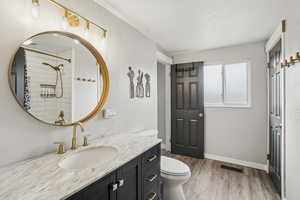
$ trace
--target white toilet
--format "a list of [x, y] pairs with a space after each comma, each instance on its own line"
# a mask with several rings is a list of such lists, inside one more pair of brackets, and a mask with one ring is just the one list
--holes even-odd
[[191, 176], [190, 168], [184, 163], [178, 160], [164, 156], [161, 156], [161, 175], [163, 183], [164, 189], [163, 193], [164, 195], [164, 200], [185, 200], [185, 196], [183, 190], [182, 185], [188, 181]]
[[[178, 160], [164, 156], [161, 156], [161, 175], [163, 183], [164, 189], [163, 193], [164, 195], [164, 200], [185, 200], [185, 196], [184, 194], [182, 185], [188, 181], [191, 176], [191, 172], [189, 167], [184, 163]], [[147, 130], [143, 131], [140, 131], [136, 133], [141, 135], [145, 136], [156, 137], [158, 136], [158, 131], [156, 130]]]

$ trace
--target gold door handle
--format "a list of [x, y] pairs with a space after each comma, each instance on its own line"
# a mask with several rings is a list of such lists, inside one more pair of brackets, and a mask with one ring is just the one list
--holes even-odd
[[151, 157], [146, 161], [151, 162], [157, 159], [157, 155], [155, 155]]
[[118, 184], [112, 184], [111, 187], [112, 191], [116, 191], [118, 188]]
[[150, 196], [149, 194], [149, 198], [148, 196], [147, 200], [154, 200], [156, 198], [157, 194], [154, 192], [152, 192]]
[[154, 175], [146, 180], [148, 180], [148, 182], [152, 182], [155, 181], [158, 176], [156, 174]]

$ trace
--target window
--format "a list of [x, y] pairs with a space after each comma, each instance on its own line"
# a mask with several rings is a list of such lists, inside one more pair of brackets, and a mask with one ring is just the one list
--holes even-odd
[[205, 103], [212, 104], [220, 104], [222, 101], [222, 95], [223, 91], [222, 86], [222, 65], [213, 65], [209, 66], [205, 66], [204, 69], [204, 95]]
[[204, 66], [204, 98], [206, 106], [225, 106], [242, 107], [246, 107], [250, 106], [249, 91], [250, 93], [249, 84], [249, 64], [245, 62], [241, 63], [212, 65]]

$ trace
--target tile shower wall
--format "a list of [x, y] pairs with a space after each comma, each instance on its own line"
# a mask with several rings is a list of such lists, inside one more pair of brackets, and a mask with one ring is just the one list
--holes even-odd
[[[87, 39], [91, 43], [105, 56], [105, 60], [108, 66], [110, 75], [110, 93], [105, 107], [114, 109], [117, 113], [116, 117], [112, 119], [103, 119], [101, 113], [93, 119], [85, 124], [86, 133], [90, 134], [94, 137], [109, 134], [113, 134], [124, 133], [144, 129], [157, 129], [157, 105], [156, 54], [156, 48], [155, 43], [147, 38], [132, 27], [92, 1], [72, 0], [58, 0], [59, 2], [108, 29], [108, 34], [107, 39], [104, 43], [99, 36], [98, 32], [91, 33]], [[41, 155], [47, 152], [54, 152], [57, 146], [52, 143], [58, 141], [65, 141], [69, 147], [71, 140], [72, 129], [69, 127], [64, 128], [51, 126], [41, 123], [30, 117], [17, 105], [9, 88], [7, 74], [8, 67], [13, 54], [21, 43], [28, 38], [40, 32], [55, 30], [61, 30], [61, 24], [63, 12], [45, 1], [41, 1], [41, 13], [39, 19], [33, 20], [30, 14], [31, 10], [31, 0], [11, 0], [1, 2], [0, 13], [0, 20], [1, 27], [0, 36], [1, 40], [0, 45], [0, 100], [1, 104], [0, 127], [1, 140], [0, 141], [0, 166], [21, 160]], [[151, 74], [151, 98], [137, 99], [128, 99], [129, 81], [127, 76], [128, 66], [132, 66], [135, 70], [140, 69]], [[83, 26], [76, 29], [70, 28], [67, 30], [83, 37]], [[79, 133], [79, 140], [83, 138]]]
[[[73, 117], [75, 121], [79, 120], [88, 115], [90, 111], [94, 109], [99, 99], [99, 94], [101, 89], [102, 83], [99, 79], [99, 68], [97, 64], [96, 59], [91, 55], [89, 51], [85, 51], [80, 48], [81, 50], [74, 48], [73, 54], [73, 58], [74, 62], [73, 61], [74, 68], [73, 72], [75, 79], [73, 86]], [[76, 81], [77, 77], [81, 78], [96, 80], [96, 82]], [[100, 87], [96, 86], [100, 85]]]
[[[26, 51], [26, 63], [28, 67], [28, 75], [30, 80], [29, 85], [29, 90], [31, 98], [30, 103], [31, 109], [28, 111], [32, 114], [43, 121], [48, 122], [55, 122], [58, 118], [60, 111], [64, 111], [65, 115], [65, 120], [71, 121], [72, 117], [72, 65], [64, 61], [59, 60], [45, 55], [34, 53], [35, 52]], [[49, 93], [49, 89], [42, 89], [41, 84], [54, 85], [56, 84], [56, 73], [53, 69], [48, 66], [41, 64], [44, 62], [48, 63], [52, 65], [64, 64], [64, 69], [62, 73], [63, 87], [64, 89], [62, 98], [51, 97], [51, 98], [42, 97], [41, 94]], [[60, 83], [58, 80], [56, 92], [59, 96], [62, 92], [61, 90]], [[72, 57], [72, 52], [68, 51], [58, 55]]]

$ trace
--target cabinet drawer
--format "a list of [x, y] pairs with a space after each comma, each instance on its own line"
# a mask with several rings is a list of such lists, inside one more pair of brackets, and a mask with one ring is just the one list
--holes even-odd
[[143, 168], [147, 168], [151, 166], [157, 165], [157, 163], [160, 163], [160, 157], [161, 153], [160, 144], [156, 146], [144, 153], [143, 156], [142, 160]]
[[143, 178], [144, 190], [144, 194], [146, 194], [150, 191], [159, 191], [160, 185], [160, 169], [159, 162], [157, 165], [150, 169], [144, 172]]

